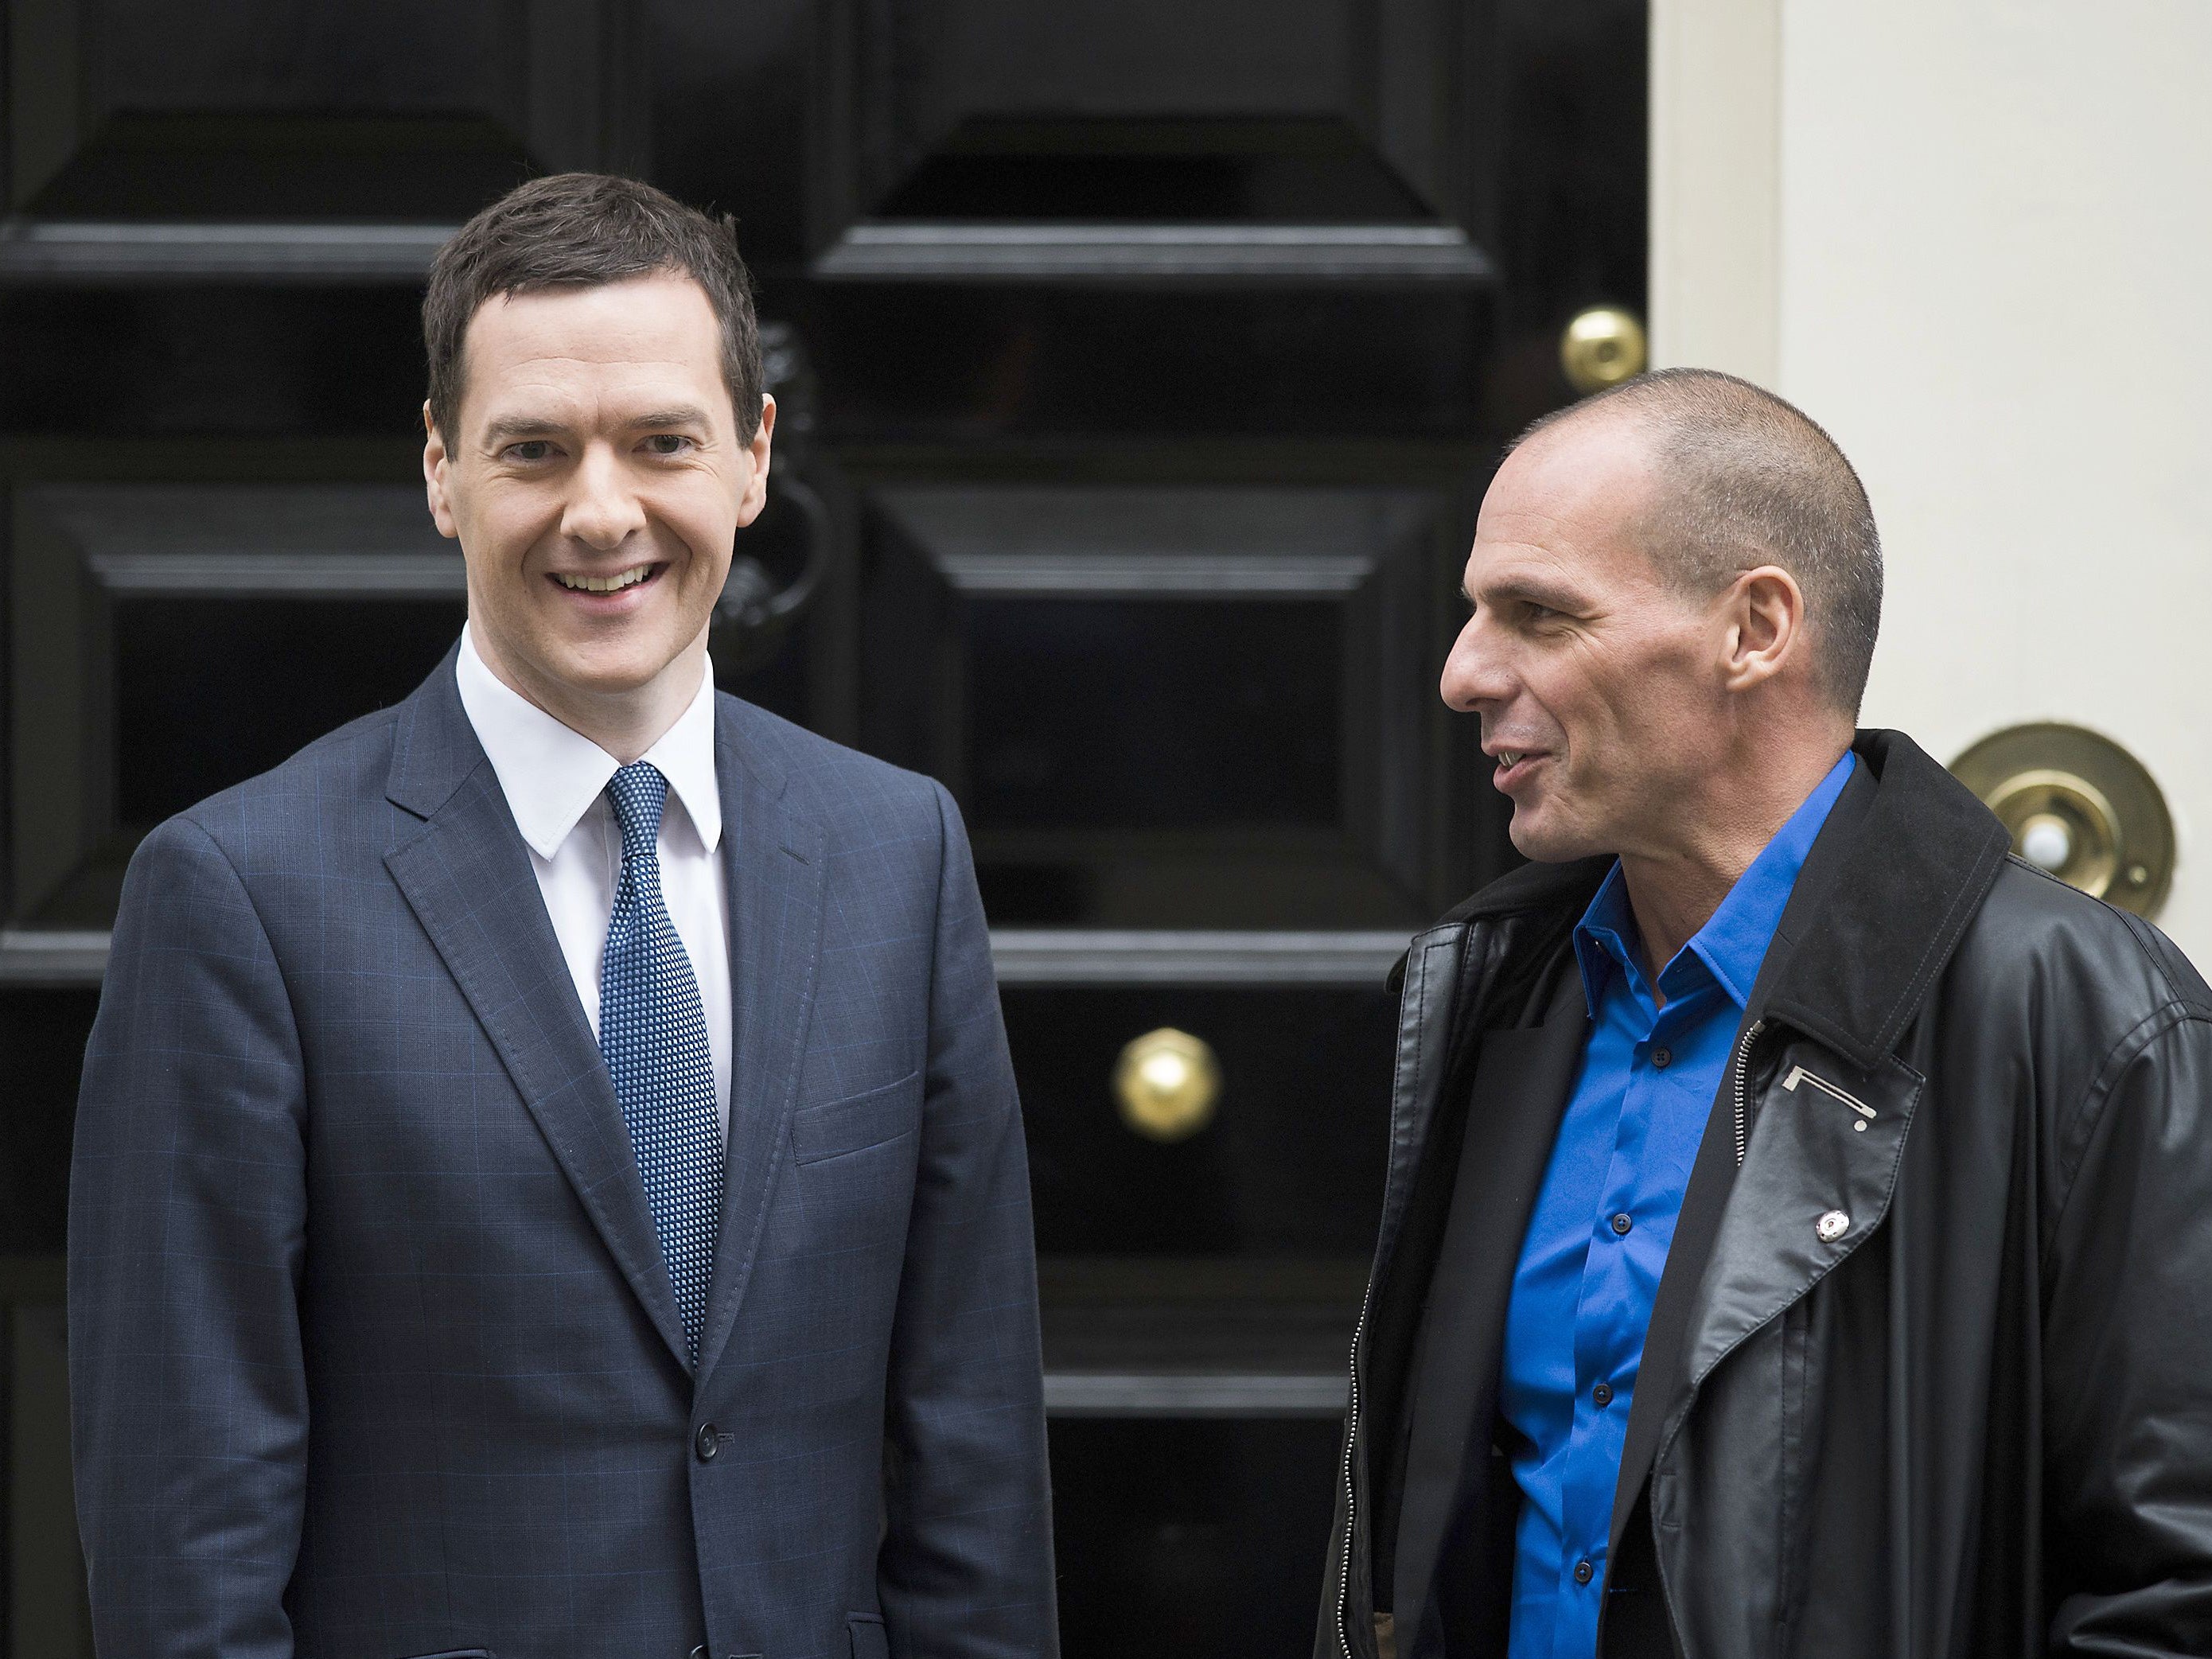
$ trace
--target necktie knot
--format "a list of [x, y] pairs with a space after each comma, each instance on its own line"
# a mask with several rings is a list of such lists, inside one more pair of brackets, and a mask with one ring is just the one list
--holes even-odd
[[656, 855], [659, 827], [668, 787], [666, 779], [652, 763], [641, 760], [619, 768], [610, 780], [605, 791], [621, 831], [624, 861], [642, 855]]

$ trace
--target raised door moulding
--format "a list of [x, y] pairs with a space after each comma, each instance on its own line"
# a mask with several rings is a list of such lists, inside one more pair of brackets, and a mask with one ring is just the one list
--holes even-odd
[[[883, 489], [877, 499], [916, 535], [951, 586], [968, 592], [1347, 595], [1373, 580], [1388, 553], [1417, 544], [1432, 522], [1437, 503], [1420, 492], [1291, 489], [1040, 489], [917, 487]], [[41, 525], [42, 568], [59, 547], [94, 592], [112, 595], [455, 596], [464, 588], [462, 560], [427, 522], [419, 490], [409, 486], [40, 486], [20, 492], [19, 510]], [[992, 943], [1002, 983], [1034, 986], [1141, 984], [1376, 986], [1406, 946], [1406, 935], [1394, 931], [1115, 931], [997, 929]], [[103, 976], [109, 939], [105, 930], [0, 929], [0, 981], [93, 986]]]
[[866, 498], [908, 537], [951, 586], [969, 593], [1186, 595], [1195, 591], [1231, 594], [1341, 595], [1361, 588], [1387, 557], [1415, 550], [1433, 527], [1443, 505], [1432, 491], [1323, 487], [1132, 484], [1097, 487], [963, 484], [883, 484], [867, 489]]
[[111, 935], [106, 931], [0, 928], [0, 984], [33, 988], [96, 987], [104, 978]]
[[[1486, 249], [1492, 188], [1486, 0], [1280, 0], [1194, 12], [1172, 0], [1090, 0], [1055, 12], [1001, 0], [828, 0], [817, 9], [810, 167], [812, 275], [830, 281], [1194, 285], [1218, 282], [1482, 285], [1498, 275]], [[1214, 167], [1218, 177], [1182, 167], [1181, 207], [1161, 204], [1162, 164], [1178, 159]], [[1116, 53], [1118, 40], [1144, 41], [1142, 52]], [[1255, 30], [1270, 33], [1267, 50], [1253, 49]]]
[[437, 250], [459, 227], [451, 224], [394, 224], [112, 222], [46, 220], [20, 216], [0, 221], [0, 282], [12, 285], [222, 279], [276, 283], [406, 283], [422, 280]]
[[969, 552], [940, 555], [935, 563], [953, 587], [969, 595], [1079, 596], [1260, 595], [1314, 596], [1352, 593], [1375, 572], [1376, 560], [1363, 555], [1288, 556], [1258, 554], [1111, 553], [1054, 555]]
[[61, 534], [98, 587], [109, 592], [271, 595], [291, 593], [442, 596], [464, 591], [464, 567], [457, 544], [441, 538], [430, 522], [420, 487], [405, 485], [48, 485], [22, 490], [24, 507]]
[[1295, 985], [1363, 988], [1379, 986], [1407, 947], [1408, 934], [1391, 930], [1290, 932], [1265, 930], [1177, 931], [1010, 928], [994, 930], [990, 942], [1000, 983], [1022, 986], [1164, 984], [1220, 986]]
[[[10, 49], [0, 118], [9, 209], [72, 219], [132, 218], [161, 210], [143, 163], [245, 153], [270, 163], [270, 170], [181, 174], [204, 199], [167, 210], [184, 218], [240, 218], [216, 204], [292, 191], [282, 217], [444, 218], [445, 208], [407, 210], [408, 199], [452, 196], [453, 174], [422, 170], [423, 159], [453, 155], [455, 141], [485, 150], [471, 187], [509, 173], [515, 161], [547, 172], [606, 167], [644, 171], [648, 99], [637, 0], [528, 0], [484, 9], [408, 8], [410, 16], [285, 0], [249, 8], [180, 9], [150, 0], [10, 0], [4, 20]], [[348, 198], [364, 176], [380, 183], [373, 206]], [[378, 173], [379, 157], [396, 161], [398, 175]]]
[[[175, 596], [454, 599], [465, 589], [462, 557], [429, 524], [419, 488], [403, 486], [200, 486], [135, 485], [33, 485], [16, 491], [9, 569], [12, 742], [9, 786], [17, 831], [9, 884], [15, 915], [30, 915], [114, 830], [111, 641], [112, 601]], [[96, 981], [106, 954], [105, 933], [41, 931], [0, 937], [0, 978], [50, 982]], [[41, 802], [34, 824], [24, 802]]]
[[1349, 1380], [1340, 1370], [1316, 1374], [1155, 1373], [1066, 1372], [1047, 1370], [1042, 1391], [1047, 1413], [1058, 1417], [1277, 1418], [1339, 1418], [1344, 1411]]
[[1411, 224], [1358, 225], [868, 222], [848, 227], [811, 264], [811, 274], [823, 280], [1185, 285], [1207, 283], [1487, 284], [1499, 274], [1491, 257], [1455, 227]]
[[[1152, 985], [1376, 987], [1407, 948], [1407, 935], [1394, 931], [1287, 932], [1251, 931], [1198, 932], [996, 929], [990, 938], [1000, 983], [1017, 987]], [[0, 929], [0, 983], [45, 986], [96, 986], [104, 975], [111, 935], [105, 930], [9, 929]]]
[[10, 0], [0, 18], [11, 48], [0, 94], [0, 168], [8, 189], [0, 224], [0, 283], [220, 281], [343, 283], [416, 283], [459, 221], [526, 173], [600, 168], [645, 172], [649, 102], [636, 0], [532, 0], [457, 16], [420, 8], [398, 20], [302, 0], [276, 0], [249, 9], [161, 7], [153, 0]]
[[[1450, 499], [1436, 489], [1299, 485], [1149, 483], [1058, 486], [991, 483], [862, 483], [861, 495], [900, 556], [881, 561], [874, 605], [895, 606], [904, 625], [924, 615], [952, 637], [955, 602], [978, 599], [1330, 601], [1341, 618], [1344, 655], [1338, 705], [1344, 741], [1340, 818], [1331, 831], [1350, 868], [1381, 884], [1374, 890], [1431, 896], [1451, 852], [1438, 787], [1425, 768], [1443, 715], [1422, 676], [1405, 671], [1430, 650], [1443, 598], [1442, 532]], [[965, 788], [964, 679], [957, 658], [946, 658], [913, 682], [910, 696], [886, 704], [882, 751]], [[1101, 982], [1175, 978], [1187, 971], [1189, 952], [1168, 951], [1179, 965], [1138, 966], [1144, 955], [1123, 956], [1092, 976]], [[1082, 976], [1075, 955], [1024, 952], [1018, 972]], [[1389, 912], [1357, 909], [1303, 917], [1308, 924], [1387, 920]], [[1255, 965], [1216, 970], [1229, 982], [1272, 983], [1279, 974]], [[1320, 979], [1369, 983], [1382, 969], [1328, 968]], [[1273, 917], [1241, 913], [1216, 921], [1253, 927]]]

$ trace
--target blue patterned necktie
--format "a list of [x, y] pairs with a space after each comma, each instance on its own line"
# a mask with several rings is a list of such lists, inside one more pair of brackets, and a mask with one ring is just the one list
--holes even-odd
[[618, 769], [605, 789], [623, 836], [622, 864], [602, 961], [599, 1042], [629, 1132], [695, 1367], [713, 1268], [724, 1178], [723, 1133], [705, 1019], [696, 978], [664, 902], [656, 845], [668, 783], [658, 769], [641, 760]]

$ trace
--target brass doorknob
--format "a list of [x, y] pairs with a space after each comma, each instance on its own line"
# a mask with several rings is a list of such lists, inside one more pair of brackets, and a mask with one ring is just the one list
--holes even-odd
[[2175, 853], [2172, 822], [2161, 793], [2146, 769], [2119, 744], [2084, 728], [2054, 722], [2009, 727], [1977, 742], [1954, 762], [1951, 770], [1981, 798], [2011, 833], [2015, 854], [2087, 893], [2144, 916], [2154, 915], [2170, 886]]
[[1123, 1121], [1133, 1133], [1165, 1144], [1186, 1139], [1206, 1127], [1213, 1119], [1221, 1085], [1220, 1067], [1211, 1048], [1203, 1040], [1174, 1028], [1160, 1028], [1133, 1039], [1121, 1051], [1112, 1081]]
[[1645, 331], [1635, 314], [1619, 307], [1603, 306], [1587, 308], [1571, 319], [1562, 334], [1559, 350], [1561, 368], [1568, 382], [1578, 393], [1591, 394], [1642, 374], [1649, 362]]

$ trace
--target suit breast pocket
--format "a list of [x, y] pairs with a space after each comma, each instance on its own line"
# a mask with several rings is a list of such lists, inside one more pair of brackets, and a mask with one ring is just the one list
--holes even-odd
[[864, 1151], [913, 1133], [918, 1125], [921, 1092], [920, 1071], [868, 1091], [794, 1113], [792, 1129], [793, 1159], [799, 1164], [809, 1164]]

